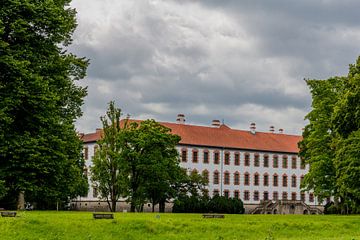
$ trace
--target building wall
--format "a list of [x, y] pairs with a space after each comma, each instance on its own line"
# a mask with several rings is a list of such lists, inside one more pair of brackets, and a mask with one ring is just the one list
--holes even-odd
[[[189, 173], [195, 170], [201, 174], [206, 170], [209, 174], [209, 184], [207, 188], [211, 197], [217, 192], [221, 195], [225, 195], [228, 190], [229, 197], [234, 197], [236, 191], [238, 191], [240, 199], [247, 205], [258, 204], [264, 199], [264, 192], [268, 192], [268, 199], [273, 201], [273, 193], [277, 191], [279, 200], [282, 199], [283, 193], [287, 193], [287, 199], [291, 200], [293, 192], [297, 195], [295, 200], [301, 200], [300, 182], [302, 177], [308, 172], [308, 166], [302, 169], [300, 158], [294, 153], [282, 153], [253, 151], [233, 149], [210, 147], [180, 145], [176, 146], [180, 156], [180, 163], [181, 167], [186, 168]], [[85, 143], [84, 149], [85, 163], [88, 175], [89, 187], [89, 191], [87, 196], [80, 199], [83, 201], [98, 201], [96, 190], [90, 180], [90, 171], [92, 164], [92, 160], [97, 145], [94, 143]], [[305, 203], [311, 205], [315, 205], [319, 204], [314, 197], [311, 198], [310, 193], [305, 193]], [[234, 175], [237, 171], [240, 177], [239, 185], [234, 184]], [[219, 172], [219, 184], [214, 184], [214, 172]], [[224, 179], [226, 171], [230, 175], [229, 184], [225, 184]], [[273, 177], [276, 173], [278, 176], [278, 186], [274, 186]], [[287, 177], [287, 186], [284, 188], [282, 179], [285, 174]], [[219, 164], [214, 163], [215, 152], [217, 152], [219, 157]], [[275, 156], [278, 156], [278, 167], [274, 167], [273, 162]], [[239, 154], [239, 165], [235, 165], [235, 153]], [[249, 154], [249, 166], [245, 166], [245, 155]], [[249, 174], [249, 185], [245, 185], [245, 173]], [[268, 173], [268, 185], [264, 186], [264, 175]], [[287, 156], [287, 168], [283, 167], [283, 157]], [[208, 163], [204, 162], [204, 152], [208, 152]], [[292, 187], [292, 176], [296, 176], [296, 186]], [[264, 157], [268, 156], [268, 167], [264, 166]], [[296, 169], [292, 165], [292, 158], [296, 158]], [[227, 153], [229, 156], [229, 164], [226, 164], [225, 157]], [[255, 156], [258, 156], [259, 165], [255, 166]], [[255, 185], [255, 174], [258, 174], [258, 185]], [[193, 152], [197, 152], [197, 161], [193, 160], [194, 155]], [[249, 200], [245, 199], [245, 195], [246, 190], [249, 194]], [[255, 192], [258, 192], [259, 199], [254, 199]], [[186, 158], [183, 156], [186, 152]]]

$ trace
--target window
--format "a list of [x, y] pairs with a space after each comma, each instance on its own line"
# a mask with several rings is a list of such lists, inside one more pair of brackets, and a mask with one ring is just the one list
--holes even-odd
[[244, 200], [248, 201], [250, 199], [250, 195], [249, 191], [245, 190], [247, 191], [244, 191]]
[[269, 167], [269, 156], [268, 155], [264, 155], [263, 164], [264, 167]]
[[309, 195], [309, 202], [314, 202], [314, 195], [315, 194], [311, 193]]
[[275, 155], [273, 157], [273, 168], [278, 168], [278, 157], [279, 156]]
[[187, 162], [187, 151], [188, 150], [184, 149], [183, 148], [181, 156], [182, 162]]
[[191, 172], [191, 175], [197, 175], [198, 173], [199, 172], [195, 169], [194, 168]]
[[245, 173], [244, 176], [244, 185], [249, 185], [250, 180], [249, 177], [249, 173]]
[[94, 148], [94, 155], [95, 155], [98, 149], [98, 145], [95, 145]]
[[209, 152], [206, 150], [204, 150], [203, 155], [203, 163], [207, 163], [205, 164], [209, 163]]
[[254, 157], [254, 165], [255, 167], [259, 167], [260, 163], [259, 158], [259, 154], [255, 154]]
[[269, 177], [267, 173], [265, 173], [263, 177], [263, 184], [264, 186], [268, 186], [269, 184]]
[[257, 186], [259, 185], [259, 175], [260, 174], [256, 173], [254, 175], [254, 185]]
[[282, 178], [282, 185], [283, 187], [287, 187], [288, 185], [287, 181], [288, 181], [287, 175], [283, 175]]
[[302, 175], [300, 178], [300, 184], [302, 184], [304, 180], [304, 176]]
[[230, 165], [230, 153], [229, 152], [225, 152], [225, 156], [224, 163], [226, 165]]
[[293, 156], [292, 159], [292, 169], [296, 169], [297, 167], [297, 160], [296, 156]]
[[305, 202], [306, 198], [305, 193], [303, 192], [301, 192], [300, 197], [301, 197], [301, 201]]
[[291, 182], [291, 187], [296, 187], [297, 183], [296, 184], [297, 180], [296, 182], [297, 178], [296, 180], [296, 175], [292, 175]]
[[219, 152], [217, 151], [215, 152], [214, 153], [214, 164], [219, 164]]
[[235, 172], [234, 175], [234, 185], [239, 185], [240, 183], [240, 174], [237, 172]]
[[274, 175], [273, 176], [273, 186], [276, 186], [274, 187], [278, 186], [278, 175], [276, 174]]
[[282, 195], [282, 200], [287, 200], [288, 199], [288, 195], [287, 192], [283, 192]]
[[224, 183], [225, 185], [229, 185], [230, 183], [230, 176], [229, 172], [226, 171], [224, 174]]
[[297, 198], [296, 194], [297, 196], [296, 192], [292, 192], [291, 196], [291, 200], [296, 201], [296, 196]]
[[88, 177], [86, 176], [88, 176], [88, 169], [85, 167], [84, 166], [83, 172], [84, 176]]
[[263, 200], [269, 200], [269, 194], [266, 190], [263, 194]]
[[195, 163], [199, 162], [198, 161], [198, 151], [197, 150], [193, 150], [192, 154], [193, 154], [192, 158], [192, 162]]
[[234, 193], [234, 197], [235, 199], [239, 199], [240, 195], [240, 192], [237, 190], [235, 190]]
[[254, 191], [253, 201], [254, 199], [254, 201], [258, 201], [259, 199], [259, 192], [258, 191]]
[[209, 197], [209, 190], [207, 189], [203, 189], [202, 192], [203, 196]]
[[235, 153], [234, 156], [234, 165], [239, 166], [240, 164], [240, 154], [239, 153]]
[[245, 153], [244, 165], [246, 166], [250, 166], [250, 154], [249, 153]]
[[87, 160], [88, 158], [88, 147], [85, 147], [84, 150], [84, 159]]
[[219, 190], [215, 189], [213, 192], [213, 196], [215, 196], [219, 195]]
[[219, 184], [219, 172], [217, 171], [216, 170], [213, 174], [213, 184]]
[[304, 158], [301, 157], [300, 160], [300, 167], [301, 169], [305, 169], [305, 165], [306, 166]]
[[277, 201], [279, 197], [278, 194], [278, 192], [273, 192], [273, 200]]
[[285, 168], [289, 167], [288, 166], [288, 159], [286, 155], [284, 155], [282, 159], [283, 159], [282, 163], [282, 167]]
[[206, 182], [209, 183], [209, 172], [206, 170], [205, 169], [202, 173], [202, 175]]
[[229, 198], [229, 190], [224, 190], [224, 196], [225, 198]]

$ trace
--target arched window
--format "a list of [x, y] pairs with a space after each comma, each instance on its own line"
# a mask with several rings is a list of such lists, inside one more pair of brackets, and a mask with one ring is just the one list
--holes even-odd
[[255, 167], [259, 167], [260, 165], [259, 155], [257, 152], [254, 156], [254, 165]]
[[277, 155], [273, 155], [273, 168], [278, 168], [278, 156]]
[[294, 156], [292, 158], [292, 169], [296, 169], [297, 167], [297, 158], [298, 157]]
[[314, 194], [313, 193], [309, 193], [309, 202], [314, 202]]
[[208, 164], [209, 162], [209, 151], [205, 149], [204, 151], [203, 149], [203, 163]]
[[235, 172], [234, 175], [234, 185], [239, 185], [240, 183], [240, 176], [239, 172]]
[[306, 198], [306, 196], [304, 192], [302, 192], [300, 193], [301, 201], [305, 202]]
[[220, 190], [216, 189], [214, 190], [213, 191], [213, 196], [215, 196], [219, 195], [219, 191]]
[[282, 195], [282, 200], [287, 200], [288, 199], [288, 195], [287, 192], [283, 192]]
[[181, 161], [183, 162], [187, 162], [187, 149], [185, 148], [184, 147], [181, 151]]
[[219, 172], [218, 171], [214, 171], [213, 176], [213, 184], [219, 184]]
[[282, 185], [283, 187], [287, 187], [288, 185], [288, 178], [286, 174], [285, 173], [282, 177]]
[[250, 183], [250, 177], [249, 173], [246, 172], [244, 175], [244, 185], [249, 185]]
[[250, 192], [247, 190], [245, 190], [244, 193], [244, 200], [247, 201], [250, 199]]
[[275, 174], [273, 176], [273, 186], [276, 187], [278, 186], [278, 176], [279, 175]]
[[285, 155], [283, 155], [283, 159], [282, 157], [283, 160], [282, 163], [282, 167], [285, 168], [289, 167], [288, 166], [288, 157]]
[[225, 198], [229, 198], [229, 190], [224, 190], [224, 196]]
[[267, 201], [268, 199], [269, 201], [269, 193], [266, 191], [264, 191], [263, 196], [263, 200]]
[[269, 157], [266, 153], [263, 157], [263, 166], [265, 167], [269, 167]]
[[224, 155], [224, 165], [230, 165], [230, 154], [227, 150]]
[[257, 186], [259, 185], [259, 175], [260, 174], [256, 173], [254, 175], [254, 185]]
[[234, 197], [235, 199], [239, 199], [240, 195], [240, 194], [239, 190], [235, 190], [234, 193]]
[[259, 199], [259, 192], [258, 191], [254, 191], [253, 201], [254, 199], [254, 201], [258, 201]]
[[278, 192], [274, 191], [276, 192], [273, 192], [273, 200], [276, 201], [280, 198], [279, 197]]
[[198, 150], [197, 149], [193, 149], [192, 154], [192, 162], [194, 163], [198, 163]]
[[305, 169], [306, 165], [305, 163], [305, 159], [301, 157], [300, 160], [300, 167], [301, 169]]
[[292, 192], [291, 196], [291, 200], [296, 201], [297, 196], [296, 192]]
[[224, 185], [229, 185], [230, 183], [230, 175], [228, 171], [227, 170], [224, 174]]
[[268, 186], [269, 184], [269, 176], [266, 172], [263, 176], [263, 184], [264, 186]]
[[250, 166], [250, 154], [249, 153], [245, 153], [244, 158], [244, 165], [246, 166]]
[[239, 166], [240, 164], [240, 156], [239, 152], [235, 152], [234, 155], [234, 165]]
[[219, 155], [219, 151], [214, 151], [214, 164], [219, 164], [220, 160]]
[[291, 180], [291, 187], [296, 187], [297, 185], [297, 179], [296, 175], [292, 175]]

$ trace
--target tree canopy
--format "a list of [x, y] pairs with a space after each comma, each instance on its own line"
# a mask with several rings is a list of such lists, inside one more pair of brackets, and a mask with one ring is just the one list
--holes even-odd
[[306, 80], [312, 95], [312, 111], [305, 117], [310, 121], [303, 133], [303, 140], [299, 143], [300, 149], [300, 155], [310, 166], [309, 173], [305, 176], [304, 187], [308, 190], [314, 190], [314, 193], [321, 199], [329, 197], [333, 197], [338, 207], [343, 211], [350, 211], [355, 212], [359, 211], [360, 197], [360, 155], [358, 150], [360, 146], [360, 56], [354, 64], [350, 66], [348, 75], [343, 77], [335, 77], [325, 80]]
[[81, 115], [81, 106], [86, 95], [86, 89], [76, 84], [77, 80], [84, 78], [88, 63], [86, 59], [76, 57], [65, 49], [72, 41], [71, 37], [76, 25], [75, 10], [69, 7], [70, 0], [54, 1], [27, 1], [14, 0], [10, 1], [1, 1], [0, 6], [0, 179], [4, 180], [8, 191], [2, 205], [14, 206], [18, 193], [25, 193], [26, 200], [37, 202], [39, 206], [50, 207], [51, 203], [61, 200], [65, 201], [87, 191], [87, 182], [83, 175], [83, 167], [84, 163], [81, 154], [82, 144], [75, 130], [74, 123], [75, 119]]

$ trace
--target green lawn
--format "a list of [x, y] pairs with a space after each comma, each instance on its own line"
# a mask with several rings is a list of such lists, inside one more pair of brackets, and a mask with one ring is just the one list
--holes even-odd
[[19, 212], [16, 218], [0, 218], [0, 240], [15, 239], [72, 239], [154, 239], [232, 239], [345, 239], [349, 240], [356, 239], [360, 240], [360, 216], [336, 216], [294, 215], [226, 215], [224, 219], [203, 219], [201, 214], [163, 214], [141, 213], [115, 213], [115, 220], [94, 220], [90, 212], [45, 212], [36, 211], [32, 212]]

